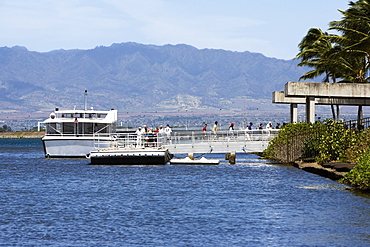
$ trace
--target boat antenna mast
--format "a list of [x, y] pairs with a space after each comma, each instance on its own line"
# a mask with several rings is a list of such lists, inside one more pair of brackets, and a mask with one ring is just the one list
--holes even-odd
[[87, 108], [87, 90], [85, 90], [84, 97], [84, 109], [86, 112]]

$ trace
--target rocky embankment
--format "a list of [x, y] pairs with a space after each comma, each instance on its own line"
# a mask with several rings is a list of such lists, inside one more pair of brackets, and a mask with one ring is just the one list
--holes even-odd
[[33, 138], [38, 139], [36, 138], [41, 138], [44, 136], [45, 132], [41, 131], [43, 132], [6, 132], [0, 133], [0, 138], [5, 139], [14, 139], [29, 138]]
[[329, 178], [333, 180], [338, 180], [342, 178], [348, 172], [355, 167], [355, 163], [343, 162], [332, 162], [321, 165], [314, 162], [297, 161], [295, 164], [296, 167], [305, 171]]

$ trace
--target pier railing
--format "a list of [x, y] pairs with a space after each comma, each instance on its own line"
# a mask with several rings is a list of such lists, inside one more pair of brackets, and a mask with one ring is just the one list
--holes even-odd
[[364, 119], [360, 119], [360, 121], [356, 120], [349, 120], [343, 121], [343, 124], [348, 128], [353, 129], [357, 129], [361, 130], [370, 127], [370, 118], [362, 118]]
[[274, 138], [274, 136], [278, 133], [278, 129], [263, 129], [261, 130], [258, 129], [254, 130], [245, 130], [223, 131], [218, 131], [215, 133], [212, 131], [205, 132], [201, 131], [183, 131], [173, 132], [173, 135], [171, 137], [171, 143], [174, 144], [205, 143], [214, 142], [225, 142], [225, 140], [232, 142], [237, 142], [260, 141], [268, 141]]
[[243, 152], [250, 153], [260, 153], [268, 146], [268, 142], [275, 137], [278, 132], [275, 128], [270, 130], [241, 130], [227, 131], [207, 132], [199, 131], [175, 132], [171, 140], [171, 144], [165, 146], [173, 153], [209, 153], [207, 152], [218, 153]]
[[97, 134], [95, 137], [95, 148], [98, 149], [136, 149], [134, 148], [140, 149], [148, 147], [159, 148], [163, 146], [167, 142], [167, 138], [163, 135], [157, 135], [151, 134], [139, 135], [132, 133], [118, 133], [110, 135], [110, 141], [109, 145], [106, 145], [106, 142], [102, 141]]
[[282, 138], [283, 141], [279, 143], [275, 143], [274, 151], [276, 156], [273, 158], [282, 162], [289, 163], [294, 162], [299, 159], [309, 159], [313, 158], [318, 154], [312, 149], [305, 149], [306, 143], [309, 139], [320, 135], [320, 131], [307, 130], [299, 132], [287, 133]]
[[96, 136], [95, 146], [97, 149], [106, 148], [114, 149], [115, 148], [129, 148], [131, 149], [153, 147], [158, 148], [165, 147], [169, 147], [181, 149], [182, 145], [192, 144], [192, 146], [205, 145], [209, 147], [216, 146], [221, 147], [223, 146], [228, 147], [232, 145], [246, 146], [247, 143], [258, 142], [262, 142], [266, 143], [275, 137], [278, 132], [277, 129], [265, 129], [261, 130], [245, 130], [223, 131], [218, 131], [215, 133], [212, 131], [207, 132], [199, 131], [187, 131], [183, 130], [179, 131], [173, 131], [170, 136], [163, 133], [161, 133], [138, 135], [134, 133], [118, 133], [111, 136], [111, 141], [108, 146], [99, 141], [99, 136]]

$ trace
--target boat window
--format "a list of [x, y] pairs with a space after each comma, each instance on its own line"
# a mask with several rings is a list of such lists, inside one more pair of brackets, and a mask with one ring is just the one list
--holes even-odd
[[85, 123], [84, 126], [84, 134], [93, 134], [93, 124], [91, 123]]
[[56, 134], [58, 133], [56, 127], [56, 123], [50, 123], [46, 124], [46, 133], [49, 134]]
[[97, 133], [108, 133], [109, 131], [109, 127], [108, 129], [107, 124], [102, 124], [96, 123], [94, 127], [94, 132]]
[[80, 124], [76, 125], [77, 127], [77, 133], [75, 134], [79, 135], [83, 134], [84, 128], [84, 124]]
[[63, 134], [73, 134], [74, 132], [74, 123], [63, 123]]
[[72, 118], [72, 114], [68, 113], [64, 113], [66, 114], [62, 114], [62, 118]]

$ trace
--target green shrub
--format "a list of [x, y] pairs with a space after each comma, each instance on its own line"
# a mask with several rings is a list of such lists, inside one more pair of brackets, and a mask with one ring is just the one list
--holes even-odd
[[[280, 130], [278, 135], [272, 140], [270, 142], [263, 154], [265, 158], [276, 160], [283, 162], [293, 162], [300, 158], [315, 158], [317, 162], [321, 164], [326, 162], [335, 161], [346, 161], [348, 149], [354, 151], [353, 147], [359, 143], [358, 138], [359, 132], [357, 131], [346, 128], [342, 122], [336, 122], [330, 119], [322, 122], [317, 122], [313, 124], [304, 123], [290, 124], [286, 125]], [[370, 132], [368, 135], [363, 137], [370, 145]], [[360, 152], [360, 145], [357, 152]]]
[[360, 156], [357, 160], [358, 160], [357, 165], [349, 172], [345, 174], [343, 179], [340, 180], [340, 182], [344, 183], [362, 190], [370, 190], [370, 151], [368, 147]]
[[357, 131], [346, 128], [341, 121], [337, 122], [331, 120], [326, 120], [322, 123], [315, 126], [319, 134], [314, 142], [316, 146], [315, 148], [317, 151], [316, 161], [321, 164], [326, 162], [335, 161], [346, 161], [346, 153], [347, 149], [354, 146], [357, 142]]
[[348, 129], [342, 122], [335, 122], [331, 120], [326, 120], [323, 122], [319, 122], [312, 124], [303, 123], [286, 125], [273, 140], [272, 139], [263, 154], [265, 158], [276, 160], [287, 163], [296, 161], [301, 158], [314, 158], [320, 164], [332, 161], [351, 161], [357, 164], [353, 170], [345, 175], [341, 182], [351, 185], [359, 189], [370, 190], [370, 128], [362, 131]]
[[357, 132], [357, 137], [353, 144], [354, 145], [349, 146], [346, 152], [346, 157], [347, 161], [353, 162], [357, 162], [359, 157], [367, 151], [368, 147], [370, 147], [370, 130], [369, 128], [365, 129], [365, 130]]

